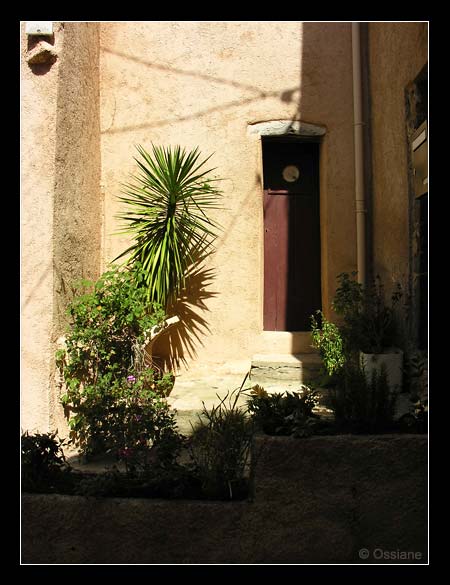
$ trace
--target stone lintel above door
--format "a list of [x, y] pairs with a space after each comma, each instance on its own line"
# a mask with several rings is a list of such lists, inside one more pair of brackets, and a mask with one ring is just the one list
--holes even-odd
[[247, 127], [247, 134], [255, 136], [272, 136], [293, 135], [309, 137], [322, 136], [326, 133], [326, 127], [295, 120], [273, 120], [263, 122], [249, 123]]

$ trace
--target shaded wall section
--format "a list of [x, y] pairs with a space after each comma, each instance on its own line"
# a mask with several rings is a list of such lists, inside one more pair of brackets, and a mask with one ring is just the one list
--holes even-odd
[[[65, 313], [68, 302], [73, 298], [72, 291], [73, 283], [80, 278], [95, 279], [100, 275], [102, 208], [100, 192], [100, 172], [101, 164], [99, 110], [99, 23], [65, 23], [64, 48], [59, 74], [57, 105], [57, 124], [53, 256], [54, 262], [54, 324], [55, 338], [64, 333], [67, 320]], [[59, 390], [57, 386], [52, 394], [52, 426], [61, 428], [64, 421], [59, 400]]]
[[407, 285], [411, 274], [410, 194], [410, 175], [411, 171], [407, 129], [406, 92], [407, 86], [411, 84], [427, 62], [428, 52], [427, 23], [419, 22], [393, 23], [384, 22], [380, 23], [369, 23], [368, 30], [370, 80], [372, 151], [373, 211], [372, 221], [374, 274], [379, 274], [388, 286], [395, 281], [401, 281]]
[[330, 318], [331, 310], [330, 306], [337, 284], [337, 276], [342, 272], [356, 270], [356, 227], [354, 179], [353, 110], [351, 23], [304, 22], [303, 27], [302, 58], [301, 67], [301, 91], [298, 104], [300, 118], [312, 123], [326, 126], [327, 131], [321, 142], [320, 159], [321, 270], [322, 274], [322, 306], [325, 314]]
[[100, 195], [100, 169], [101, 165], [99, 111], [99, 23], [65, 23], [64, 52], [59, 71], [57, 106], [56, 169], [55, 182], [54, 229], [55, 293], [55, 326], [62, 327], [65, 321], [64, 314], [70, 295], [70, 287], [77, 278], [98, 278], [100, 266], [102, 210]]

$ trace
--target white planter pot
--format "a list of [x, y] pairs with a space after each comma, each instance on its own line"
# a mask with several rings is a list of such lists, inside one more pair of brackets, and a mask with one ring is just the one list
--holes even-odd
[[377, 354], [367, 354], [360, 351], [360, 356], [361, 364], [364, 368], [365, 374], [368, 381], [371, 379], [372, 373], [375, 370], [379, 371], [384, 364], [386, 370], [388, 383], [391, 391], [401, 391], [402, 387], [403, 352], [399, 349], [395, 348], [388, 348], [383, 353]]

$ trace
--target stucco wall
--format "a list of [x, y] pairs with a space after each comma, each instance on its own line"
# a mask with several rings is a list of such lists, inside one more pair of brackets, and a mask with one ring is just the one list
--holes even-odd
[[406, 281], [410, 270], [409, 261], [410, 231], [409, 216], [408, 148], [406, 123], [405, 98], [405, 91], [408, 85], [413, 82], [427, 61], [427, 23], [383, 23], [369, 23], [369, 55], [370, 77], [373, 185], [373, 240], [374, 270], [388, 283], [395, 280]]
[[[53, 326], [52, 320], [53, 308], [53, 220], [56, 128], [56, 108], [59, 62], [54, 63], [47, 71], [42, 67], [32, 70], [26, 61], [29, 47], [24, 22], [21, 26], [21, 384], [22, 424], [23, 428], [47, 430], [49, 422], [49, 394], [51, 379], [51, 369]], [[60, 27], [55, 25], [55, 40], [60, 48], [63, 34]]]
[[[54, 218], [54, 251], [54, 326], [55, 338], [64, 333], [67, 320], [65, 313], [68, 303], [73, 297], [71, 290], [74, 282], [81, 278], [96, 279], [100, 275], [101, 261], [102, 206], [100, 186], [101, 155], [100, 148], [99, 79], [99, 23], [65, 23], [64, 36], [64, 51], [61, 57], [58, 86]], [[62, 429], [66, 423], [59, 400], [59, 389], [56, 385], [52, 393], [51, 428]]]
[[333, 293], [337, 273], [355, 268], [353, 181], [352, 87], [351, 80], [351, 28], [349, 23], [252, 22], [128, 22], [101, 24], [101, 120], [102, 182], [105, 200], [104, 245], [104, 263], [113, 260], [128, 244], [126, 237], [114, 235], [119, 225], [114, 217], [119, 210], [116, 197], [120, 192], [120, 185], [134, 170], [135, 143], [150, 149], [151, 143], [167, 145], [180, 144], [188, 149], [198, 146], [204, 155], [215, 153], [210, 162], [223, 179], [224, 210], [217, 214], [224, 229], [211, 265], [217, 274], [209, 290], [218, 294], [206, 300], [206, 309], [198, 311], [207, 324], [199, 331], [199, 339], [194, 340], [198, 363], [247, 359], [262, 348], [263, 235], [261, 146], [259, 138], [249, 137], [248, 124], [279, 119], [297, 119], [325, 126], [327, 130], [321, 149], [321, 200], [323, 296], [325, 309]]
[[58, 427], [62, 435], [66, 429], [55, 381], [55, 341], [64, 331], [64, 314], [74, 280], [81, 278], [95, 278], [99, 276], [101, 231], [99, 111], [98, 56], [98, 23], [54, 23], [53, 44], [59, 55], [53, 64], [30, 67], [26, 62], [29, 41], [24, 33], [24, 22], [22, 28], [21, 144], [22, 148], [22, 240], [21, 245], [22, 263], [22, 428], [44, 431]]

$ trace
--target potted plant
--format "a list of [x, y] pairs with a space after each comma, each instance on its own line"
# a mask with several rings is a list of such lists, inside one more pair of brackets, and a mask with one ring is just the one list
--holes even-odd
[[395, 315], [395, 308], [402, 295], [401, 287], [398, 283], [391, 295], [390, 304], [386, 304], [384, 287], [378, 275], [370, 284], [364, 286], [354, 280], [354, 274], [343, 273], [338, 276], [339, 284], [333, 302], [333, 310], [344, 319], [341, 330], [348, 351], [358, 353], [361, 364], [369, 380], [374, 370], [378, 372], [385, 368], [389, 386], [391, 390], [400, 390], [402, 385], [403, 351], [395, 345], [398, 333]]

